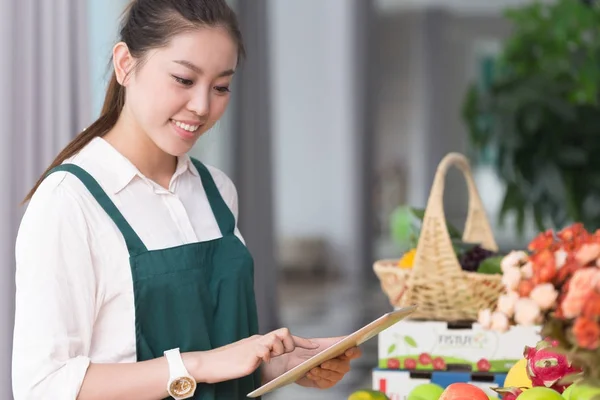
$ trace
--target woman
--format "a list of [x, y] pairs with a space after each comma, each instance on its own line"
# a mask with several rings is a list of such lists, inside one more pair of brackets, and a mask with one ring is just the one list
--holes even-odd
[[[185, 155], [200, 136], [214, 125], [228, 106], [231, 79], [244, 52], [236, 18], [224, 0], [134, 0], [126, 12], [120, 41], [113, 49], [114, 71], [100, 118], [70, 143], [59, 155], [26, 198], [30, 202], [19, 231], [16, 248], [16, 314], [13, 357], [13, 387], [15, 399], [140, 399], [183, 398], [232, 400], [246, 398], [246, 394], [339, 340], [334, 338], [308, 340], [291, 335], [286, 328], [258, 336], [253, 283], [253, 263], [236, 225], [237, 199], [235, 187], [226, 175]], [[329, 360], [296, 383], [308, 387], [329, 388], [339, 381], [349, 369], [349, 361], [361, 354], [356, 347], [337, 359]]]

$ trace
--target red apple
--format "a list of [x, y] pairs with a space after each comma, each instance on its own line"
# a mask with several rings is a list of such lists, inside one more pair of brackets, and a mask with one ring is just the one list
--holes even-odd
[[489, 400], [489, 396], [480, 388], [470, 384], [466, 383], [453, 383], [446, 388], [439, 399], [440, 400]]

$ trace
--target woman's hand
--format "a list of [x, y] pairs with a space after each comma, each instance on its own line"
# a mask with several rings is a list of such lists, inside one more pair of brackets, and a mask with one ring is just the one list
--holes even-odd
[[263, 363], [268, 363], [273, 359], [300, 349], [310, 351], [318, 348], [319, 344], [307, 339], [292, 335], [287, 328], [282, 328], [264, 335], [256, 335], [210, 351], [198, 352], [195, 361], [191, 363], [194, 372], [189, 371], [198, 382], [213, 383], [225, 381], [246, 376], [252, 373]]
[[[327, 389], [337, 384], [345, 375], [350, 369], [350, 364], [351, 360], [358, 358], [362, 355], [362, 351], [357, 347], [350, 348], [342, 355], [324, 362], [319, 366], [308, 372], [305, 377], [301, 378], [296, 383], [305, 387], [312, 387], [322, 389]], [[345, 337], [327, 338], [311, 339], [311, 341], [318, 344], [318, 347], [310, 349], [304, 348], [297, 348], [292, 352], [276, 359], [274, 362], [264, 366], [263, 375], [265, 379], [265, 383], [286, 372], [343, 339]]]
[[[362, 351], [357, 346], [349, 349], [342, 355], [324, 362], [319, 366], [314, 368], [308, 372], [306, 376], [295, 382], [302, 386], [323, 389], [327, 389], [332, 387], [339, 383], [350, 370], [350, 366], [351, 360], [356, 359], [362, 356]], [[340, 341], [344, 337], [330, 338], [310, 339], [319, 345], [317, 351], [310, 349], [297, 349], [292, 353], [286, 356], [288, 359], [288, 369], [292, 368], [321, 351]]]

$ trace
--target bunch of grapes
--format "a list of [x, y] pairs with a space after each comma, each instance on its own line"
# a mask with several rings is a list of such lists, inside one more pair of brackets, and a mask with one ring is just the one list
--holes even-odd
[[460, 264], [462, 269], [466, 271], [473, 272], [477, 271], [481, 262], [495, 254], [492, 251], [485, 249], [479, 245], [477, 245], [464, 252], [460, 258]]

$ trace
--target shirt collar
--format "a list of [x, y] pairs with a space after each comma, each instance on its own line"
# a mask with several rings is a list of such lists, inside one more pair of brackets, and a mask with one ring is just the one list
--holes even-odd
[[[118, 193], [126, 187], [137, 177], [144, 180], [148, 180], [130, 161], [105, 140], [101, 137], [97, 137], [90, 142], [85, 151], [103, 166], [101, 175], [96, 177], [104, 188], [114, 194]], [[175, 179], [188, 171], [194, 175], [199, 176], [190, 158], [187, 154], [178, 157], [177, 167], [173, 179]]]

